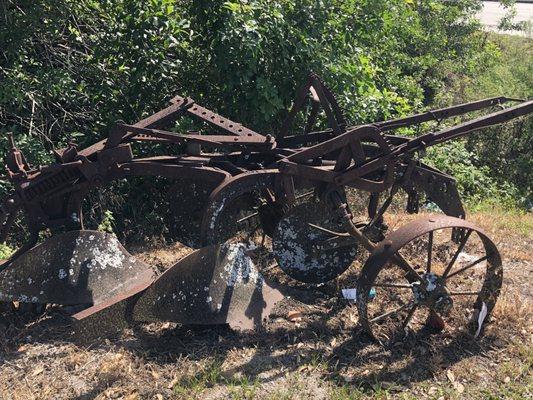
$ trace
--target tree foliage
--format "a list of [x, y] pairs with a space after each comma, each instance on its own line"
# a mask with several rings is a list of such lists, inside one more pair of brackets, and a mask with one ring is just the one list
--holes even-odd
[[429, 102], [448, 72], [443, 63], [461, 74], [470, 68], [469, 63], [481, 47], [477, 24], [469, 19], [478, 2], [465, 0], [447, 4], [439, 1], [373, 0], [330, 1], [304, 0], [271, 1], [267, 0], [233, 1], [110, 0], [104, 1], [73, 0], [11, 1], [4, 2], [1, 41], [0, 75], [0, 106], [4, 130], [9, 129], [21, 134], [32, 128], [32, 133], [57, 143], [71, 136], [82, 142], [92, 141], [96, 135], [104, 135], [106, 126], [115, 119], [133, 120], [162, 105], [164, 100], [176, 92], [183, 92], [259, 129], [273, 129], [289, 105], [296, 87], [310, 70], [323, 74], [338, 94], [355, 123], [405, 113], [421, 102]]
[[[484, 190], [476, 189], [476, 195], [471, 191], [466, 192], [467, 196], [478, 198], [488, 191], [492, 193], [486, 196], [494, 201], [512, 200], [515, 204], [527, 209], [533, 207], [533, 159], [530, 152], [533, 147], [533, 116], [512, 121], [512, 122], [487, 129], [482, 133], [468, 136], [464, 145], [453, 143], [457, 152], [465, 151], [468, 156], [470, 168], [482, 173], [491, 183], [485, 179]], [[438, 102], [448, 103], [471, 101], [482, 98], [500, 96], [507, 96], [520, 99], [533, 99], [533, 40], [520, 37], [494, 34], [490, 36], [494, 56], [484, 62], [484, 67], [475, 77], [453, 76], [447, 81], [446, 87], [438, 97]], [[461, 182], [466, 181], [457, 167], [462, 164], [449, 161], [443, 169], [458, 177]], [[441, 158], [453, 153], [447, 148], [436, 148], [435, 152], [442, 152]]]
[[111, 123], [116, 120], [135, 121], [163, 106], [168, 99], [177, 93], [188, 95], [228, 116], [264, 133], [277, 130], [297, 87], [310, 70], [321, 74], [336, 93], [351, 123], [362, 123], [402, 115], [430, 104], [451, 76], [472, 76], [491, 56], [491, 50], [474, 17], [481, 4], [476, 0], [439, 1], [435, 0], [136, 0], [5, 0], [0, 7], [0, 71], [0, 146], [7, 145], [3, 133], [11, 131], [34, 163], [46, 162], [51, 146], [61, 147], [71, 140], [85, 146], [106, 135]]

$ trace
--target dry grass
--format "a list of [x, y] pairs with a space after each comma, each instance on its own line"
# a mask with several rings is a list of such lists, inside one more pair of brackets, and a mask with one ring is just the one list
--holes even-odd
[[530, 298], [523, 296], [512, 289], [506, 287], [502, 292], [499, 298], [493, 313], [494, 319], [501, 322], [501, 323], [512, 324], [526, 329], [533, 333], [533, 305]]
[[[335, 285], [311, 291], [304, 298], [287, 300], [280, 305], [263, 331], [252, 333], [233, 332], [223, 327], [193, 329], [166, 323], [148, 325], [140, 330], [128, 330], [119, 338], [96, 341], [88, 346], [76, 341], [66, 318], [53, 310], [36, 322], [11, 315], [0, 323], [0, 399], [216, 399], [221, 398], [244, 399], [451, 399], [521, 399], [533, 396], [531, 367], [533, 363], [532, 301], [530, 280], [533, 269], [531, 215], [489, 214], [478, 213], [469, 217], [500, 243], [505, 269], [504, 287], [491, 322], [482, 338], [459, 337], [448, 332], [428, 337], [417, 343], [409, 343], [389, 349], [382, 348], [364, 338], [357, 329], [357, 311], [337, 297]], [[180, 247], [171, 250], [151, 249], [142, 254], [144, 261], [170, 265], [187, 250]], [[286, 317], [289, 310], [302, 311], [302, 320], [289, 321]], [[404, 221], [414, 217], [401, 215], [398, 219]], [[343, 277], [342, 284], [351, 282], [349, 277]]]

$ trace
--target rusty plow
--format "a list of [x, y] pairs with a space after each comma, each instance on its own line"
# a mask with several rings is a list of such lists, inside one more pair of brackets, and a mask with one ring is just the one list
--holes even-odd
[[[369, 334], [383, 343], [427, 331], [430, 327], [458, 332], [465, 328], [479, 336], [493, 309], [501, 289], [503, 268], [497, 248], [485, 233], [465, 220], [466, 214], [455, 179], [423, 162], [424, 149], [533, 113], [533, 101], [496, 97], [365, 125], [349, 125], [334, 94], [316, 74], [309, 74], [280, 128], [264, 135], [204, 107], [188, 97], [175, 96], [167, 107], [133, 124], [118, 121], [105, 139], [81, 150], [74, 144], [54, 151], [55, 163], [32, 167], [12, 138], [6, 156], [7, 179], [12, 190], [0, 205], [0, 241], [18, 249], [0, 268], [0, 303], [55, 304], [80, 308], [72, 317], [87, 331], [111, 322], [115, 325], [156, 321], [171, 321], [183, 324], [224, 324], [243, 329], [258, 327], [282, 295], [280, 286], [262, 275], [267, 273], [247, 254], [250, 243], [262, 250], [279, 273], [308, 285], [321, 285], [357, 270], [357, 288], [351, 288], [359, 313], [359, 325]], [[168, 208], [157, 203], [158, 211], [167, 210], [172, 216], [157, 220], [174, 239], [197, 249], [161, 273], [129, 254], [113, 235], [87, 230], [82, 205], [95, 200], [89, 194], [115, 183], [140, 178], [170, 181], [164, 196]], [[388, 210], [395, 200], [404, 201], [406, 213], [417, 213], [426, 203], [440, 213], [431, 218], [423, 217], [390, 233], [387, 219], [397, 217]], [[193, 132], [173, 132], [179, 118], [190, 117], [202, 127]], [[159, 150], [156, 155], [137, 150], [146, 142]], [[44, 232], [55, 234], [39, 244]], [[149, 185], [148, 195], [162, 194]], [[401, 136], [404, 128], [418, 136]], [[304, 121], [305, 127], [294, 127], [297, 121]]]

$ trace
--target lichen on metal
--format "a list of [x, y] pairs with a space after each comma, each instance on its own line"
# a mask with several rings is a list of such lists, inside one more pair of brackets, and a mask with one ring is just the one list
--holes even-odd
[[[423, 163], [419, 155], [428, 147], [533, 113], [533, 103], [500, 96], [367, 125], [349, 125], [334, 94], [316, 74], [310, 74], [298, 91], [294, 104], [277, 132], [263, 135], [203, 107], [190, 98], [175, 96], [168, 107], [134, 124], [116, 123], [106, 139], [80, 150], [75, 144], [54, 152], [56, 162], [36, 168], [30, 165], [11, 137], [6, 159], [7, 176], [14, 190], [0, 205], [0, 243], [9, 240], [14, 226], [23, 214], [29, 238], [0, 268], [0, 300], [65, 305], [83, 305], [87, 308], [74, 316], [77, 320], [101, 318], [111, 313], [126, 320], [169, 320], [182, 323], [223, 324], [247, 328], [259, 326], [277, 300], [283, 297], [275, 284], [265, 279], [242, 242], [255, 240], [275, 258], [280, 268], [293, 278], [311, 284], [321, 284], [340, 276], [352, 265], [360, 268], [357, 301], [363, 326], [371, 333], [369, 319], [365, 320], [376, 275], [392, 264], [400, 268], [412, 295], [413, 313], [420, 305], [438, 313], [442, 302], [437, 298], [449, 296], [444, 281], [475, 264], [486, 269], [483, 298], [472, 306], [479, 311], [484, 303], [489, 313], [501, 289], [501, 260], [491, 240], [472, 225], [464, 224], [465, 212], [454, 178]], [[171, 230], [181, 239], [198, 249], [161, 274], [128, 253], [113, 235], [85, 230], [82, 207], [90, 192], [112, 182], [141, 176], [158, 177], [175, 182], [165, 194], [173, 215]], [[421, 271], [400, 254], [405, 238], [389, 232], [384, 218], [400, 189], [407, 193], [406, 211], [416, 214], [422, 198], [429, 199], [447, 216], [415, 222], [404, 234], [413, 240], [422, 231], [428, 239], [428, 260], [431, 256], [433, 225], [446, 224], [459, 248], [446, 271]], [[473, 113], [485, 115], [439, 130], [430, 128], [414, 138], [394, 134], [400, 128], [415, 127], [422, 132], [427, 122], [444, 120]], [[164, 146], [178, 143], [185, 153], [139, 158], [134, 156], [133, 146], [147, 142]], [[183, 116], [193, 117], [207, 126], [200, 132], [177, 133], [166, 129]], [[469, 263], [464, 256], [472, 232], [481, 238], [488, 255]], [[365, 211], [353, 211], [346, 192], [355, 190], [367, 204]], [[311, 109], [303, 131], [294, 126], [297, 114]], [[324, 108], [327, 129], [317, 129], [318, 107]], [[364, 266], [357, 263], [365, 250], [371, 254]], [[56, 233], [38, 245], [43, 231]]]

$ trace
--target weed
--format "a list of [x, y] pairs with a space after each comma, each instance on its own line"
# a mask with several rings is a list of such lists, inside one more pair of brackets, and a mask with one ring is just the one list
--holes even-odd
[[4, 243], [0, 243], [0, 260], [4, 260], [7, 259], [13, 254], [14, 250], [10, 247]]

